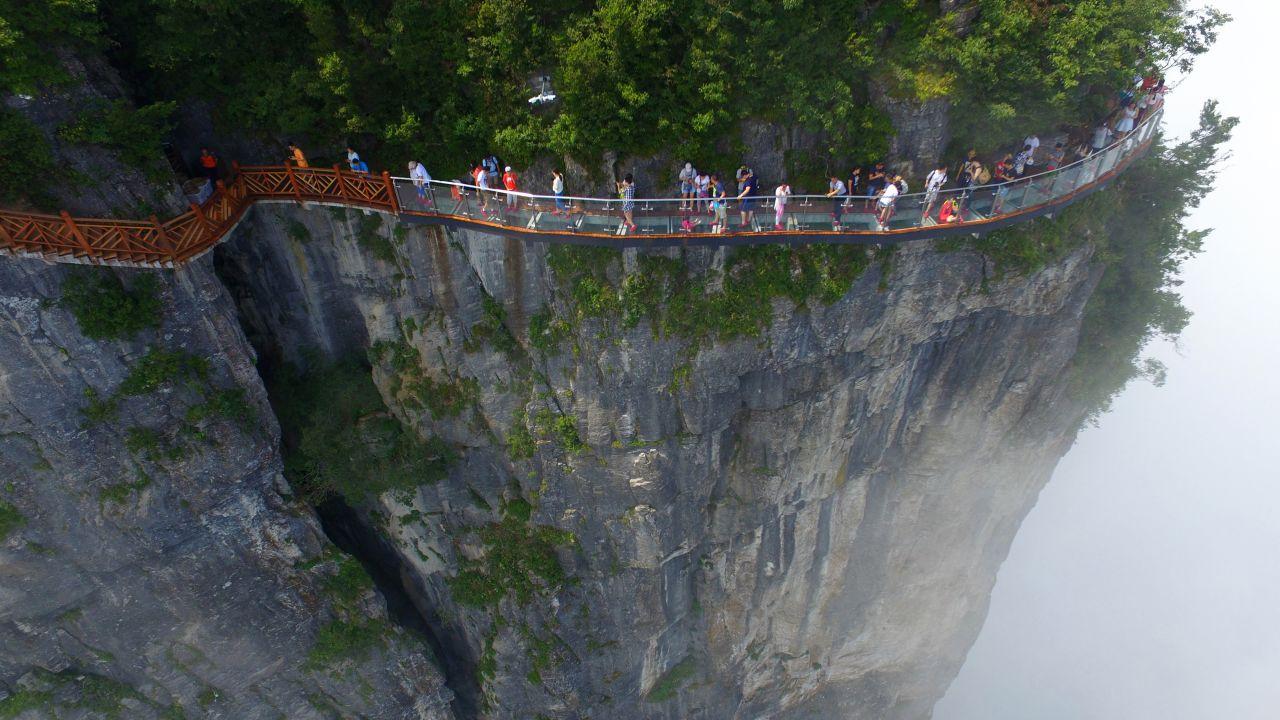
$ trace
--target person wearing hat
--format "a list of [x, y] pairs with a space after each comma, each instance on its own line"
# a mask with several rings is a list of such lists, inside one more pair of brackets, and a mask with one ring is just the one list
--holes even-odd
[[680, 210], [687, 210], [691, 208], [695, 197], [696, 189], [697, 172], [693, 167], [691, 162], [686, 162], [680, 171], [678, 177], [682, 202], [680, 205]]
[[509, 210], [516, 209], [518, 198], [516, 194], [518, 190], [517, 185], [517, 175], [513, 171], [511, 166], [506, 166], [502, 178], [503, 185], [507, 191], [506, 200], [506, 206]]

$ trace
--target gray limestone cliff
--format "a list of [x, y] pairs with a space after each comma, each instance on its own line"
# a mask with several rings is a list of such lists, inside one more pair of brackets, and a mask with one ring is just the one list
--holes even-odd
[[[114, 273], [106, 268], [80, 269], [6, 258], [0, 265], [0, 608], [0, 708], [5, 718], [155, 717], [325, 718], [358, 716], [434, 720], [450, 718], [450, 694], [422, 644], [388, 622], [380, 597], [361, 579], [362, 570], [328, 543], [311, 509], [292, 498], [281, 475], [278, 430], [232, 302], [207, 265], [197, 263], [177, 273], [154, 273], [161, 280], [162, 324], [126, 341], [89, 339], [70, 312], [57, 304], [70, 277], [80, 272]], [[325, 655], [321, 643], [348, 627], [367, 628], [369, 641], [343, 659]]]
[[[1073, 437], [1082, 412], [1066, 395], [1065, 369], [1074, 354], [1084, 306], [1099, 276], [1087, 246], [1031, 276], [995, 278], [981, 255], [912, 244], [871, 268], [831, 304], [774, 300], [769, 324], [759, 336], [693, 343], [656, 332], [649, 318], [631, 325], [585, 314], [541, 244], [381, 222], [380, 216], [315, 207], [260, 207], [216, 256], [251, 338], [273, 365], [368, 354], [383, 398], [402, 421], [458, 448], [447, 479], [358, 508], [424, 618], [454, 678], [464, 716], [504, 718], [926, 718], [979, 630], [994, 577], [1021, 520]], [[665, 252], [712, 288], [725, 281], [726, 249], [690, 249]], [[592, 259], [614, 284], [645, 270], [640, 253], [631, 251]], [[528, 556], [551, 552], [561, 572], [540, 572]]]

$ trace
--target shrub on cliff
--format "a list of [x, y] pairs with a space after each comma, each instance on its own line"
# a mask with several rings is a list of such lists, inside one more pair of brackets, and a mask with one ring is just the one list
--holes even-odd
[[163, 308], [158, 293], [158, 284], [154, 276], [149, 274], [139, 275], [127, 288], [117, 276], [107, 271], [99, 270], [74, 273], [64, 281], [57, 305], [70, 311], [75, 317], [84, 335], [89, 338], [103, 340], [127, 340], [143, 330], [159, 327]]
[[284, 435], [286, 477], [304, 498], [316, 503], [336, 493], [354, 504], [388, 491], [406, 491], [442, 478], [454, 452], [439, 438], [424, 440], [388, 412], [368, 370], [358, 363], [343, 363], [302, 374], [291, 368], [279, 374], [269, 385]]

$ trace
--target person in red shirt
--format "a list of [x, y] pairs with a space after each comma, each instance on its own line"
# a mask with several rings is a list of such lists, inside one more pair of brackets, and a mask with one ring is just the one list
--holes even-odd
[[961, 219], [955, 198], [949, 198], [943, 204], [940, 210], [939, 217], [939, 223], [944, 224], [959, 222]]
[[509, 210], [517, 207], [518, 197], [514, 194], [518, 192], [517, 183], [517, 176], [510, 166], [506, 166], [502, 179], [503, 185], [508, 192], [506, 198], [506, 205]]
[[209, 179], [210, 183], [215, 183], [218, 179], [218, 161], [208, 148], [202, 148], [199, 160], [201, 173]]
[[1000, 213], [1005, 200], [1009, 193], [1009, 183], [1014, 178], [1013, 158], [1012, 154], [1006, 154], [1004, 158], [995, 165], [992, 182], [998, 184], [991, 212], [994, 215]]

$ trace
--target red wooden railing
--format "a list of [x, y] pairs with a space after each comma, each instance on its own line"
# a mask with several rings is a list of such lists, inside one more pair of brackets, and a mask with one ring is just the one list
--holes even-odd
[[265, 200], [332, 203], [397, 213], [399, 208], [392, 179], [387, 172], [377, 176], [342, 170], [336, 166], [330, 169], [269, 166], [236, 167], [233, 181], [228, 185], [219, 182], [211, 196], [201, 205], [191, 204], [190, 211], [162, 223], [154, 215], [145, 221], [86, 218], [74, 218], [65, 212], [58, 214], [26, 213], [0, 210], [0, 248], [16, 254], [86, 262], [150, 265], [178, 265], [210, 249], [228, 234], [254, 202]]

